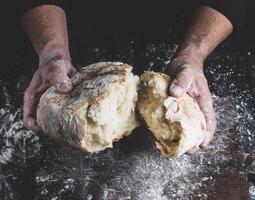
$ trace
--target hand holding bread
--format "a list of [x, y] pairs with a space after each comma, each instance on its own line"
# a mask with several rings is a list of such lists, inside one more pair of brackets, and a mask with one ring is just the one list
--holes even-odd
[[54, 87], [49, 88], [42, 96], [37, 111], [37, 120], [39, 125], [46, 134], [58, 141], [64, 141], [74, 146], [89, 152], [97, 152], [112, 146], [113, 142], [118, 140], [124, 136], [131, 134], [132, 130], [138, 126], [140, 122], [139, 117], [144, 121], [155, 137], [156, 141], [156, 146], [165, 157], [178, 157], [194, 147], [200, 145], [203, 140], [206, 127], [205, 120], [195, 100], [187, 94], [179, 98], [169, 96], [168, 91], [171, 80], [169, 76], [165, 74], [148, 71], [143, 73], [140, 78], [132, 73], [132, 66], [117, 62], [102, 62], [93, 64], [83, 68], [72, 77], [72, 81], [74, 89], [68, 94], [63, 94], [57, 93]]

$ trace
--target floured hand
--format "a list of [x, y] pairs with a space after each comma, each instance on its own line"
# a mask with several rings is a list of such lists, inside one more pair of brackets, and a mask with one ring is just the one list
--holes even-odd
[[[170, 64], [169, 69], [169, 73], [174, 79], [170, 86], [169, 90], [171, 95], [176, 97], [180, 97], [186, 92], [197, 101], [201, 110], [204, 115], [206, 122], [206, 131], [204, 139], [200, 146], [202, 148], [206, 147], [210, 142], [213, 138], [215, 132], [216, 126], [216, 121], [215, 112], [213, 108], [213, 103], [212, 96], [209, 89], [208, 84], [203, 72], [203, 62], [202, 62], [185, 57], [176, 57]], [[187, 153], [193, 153], [199, 149], [192, 149]]]
[[24, 95], [23, 118], [23, 122], [25, 127], [32, 130], [36, 132], [40, 129], [36, 121], [36, 111], [39, 100], [44, 91], [50, 87], [55, 86], [60, 93], [66, 93], [72, 91], [72, 83], [69, 77], [73, 75], [76, 70], [71, 63], [69, 59], [64, 59], [54, 55], [51, 59], [45, 58], [41, 60], [38, 68], [34, 74], [29, 86], [26, 90]]

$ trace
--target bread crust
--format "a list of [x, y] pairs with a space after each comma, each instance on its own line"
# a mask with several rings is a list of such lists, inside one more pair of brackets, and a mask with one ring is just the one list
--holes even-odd
[[137, 88], [139, 81], [139, 77], [132, 74], [132, 66], [118, 62], [100, 62], [82, 68], [71, 78], [74, 88], [69, 94], [59, 94], [54, 87], [49, 88], [41, 97], [37, 110], [37, 120], [39, 125], [45, 133], [55, 140], [68, 142], [71, 145], [89, 152], [97, 152], [112, 146], [113, 141], [116, 141], [127, 135], [131, 134], [132, 130], [139, 125], [135, 112], [135, 106], [137, 99]]
[[156, 146], [164, 156], [171, 158], [179, 157], [181, 155], [192, 148], [200, 145], [203, 139], [206, 128], [205, 119], [196, 101], [186, 93], [182, 98], [177, 98], [169, 96], [169, 87], [172, 79], [167, 75], [162, 73], [158, 73], [151, 71], [146, 71], [140, 76], [139, 96], [137, 106], [141, 116], [155, 137], [156, 141]]

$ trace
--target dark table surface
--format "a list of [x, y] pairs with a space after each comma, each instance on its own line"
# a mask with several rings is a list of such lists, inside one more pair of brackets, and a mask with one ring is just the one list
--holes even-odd
[[[22, 98], [24, 90], [31, 77], [36, 66], [37, 60], [27, 40], [21, 36], [15, 40], [15, 47], [10, 50], [2, 62], [6, 73], [1, 73], [0, 86], [0, 199], [129, 199], [151, 199], [155, 200], [174, 199], [197, 199], [238, 200], [255, 199], [255, 143], [254, 102], [255, 52], [246, 48], [237, 49], [228, 47], [228, 43], [216, 50], [205, 62], [205, 71], [213, 96], [218, 122], [215, 138], [208, 148], [192, 156], [184, 155], [175, 160], [164, 158], [155, 147], [152, 134], [142, 126], [136, 129], [131, 136], [125, 138], [114, 144], [114, 148], [106, 150], [97, 154], [88, 154], [67, 146], [56, 144], [42, 135], [37, 135], [23, 128], [22, 121]], [[120, 61], [128, 63], [134, 66], [134, 73], [139, 74], [144, 70], [164, 71], [171, 60], [178, 40], [178, 34], [182, 30], [183, 16], [180, 12], [168, 27], [159, 31], [161, 27], [148, 26], [141, 31], [131, 31], [133, 27], [124, 25], [128, 20], [127, 10], [113, 10], [100, 11], [108, 24], [104, 25], [96, 20], [84, 23], [79, 13], [69, 21], [71, 51], [74, 65], [78, 68], [98, 61]], [[118, 20], [114, 22], [116, 12], [124, 21]], [[145, 34], [151, 29], [151, 34]]]

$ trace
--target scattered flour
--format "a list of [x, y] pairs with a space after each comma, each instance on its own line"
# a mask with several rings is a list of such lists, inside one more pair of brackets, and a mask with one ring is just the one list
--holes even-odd
[[[145, 128], [138, 128], [130, 137], [126, 138], [115, 144], [113, 148], [94, 155], [81, 152], [70, 147], [57, 145], [50, 142], [40, 141], [37, 135], [23, 128], [21, 118], [21, 104], [17, 109], [10, 103], [11, 96], [3, 83], [0, 84], [4, 100], [0, 108], [0, 164], [4, 166], [21, 162], [25, 165], [28, 159], [37, 159], [43, 157], [44, 164], [40, 166], [35, 174], [35, 199], [59, 199], [63, 198], [92, 200], [93, 199], [122, 199], [143, 200], [147, 199], [160, 200], [172, 200], [208, 199], [213, 192], [218, 176], [226, 172], [245, 171], [245, 166], [236, 159], [236, 155], [241, 157], [250, 153], [255, 144], [254, 132], [255, 128], [254, 117], [254, 109], [252, 105], [252, 98], [249, 92], [249, 87], [241, 84], [247, 75], [244, 67], [240, 70], [231, 56], [215, 56], [208, 60], [206, 71], [213, 95], [218, 124], [214, 140], [207, 149], [191, 156], [184, 155], [178, 159], [172, 160], [164, 158], [155, 147], [152, 135]], [[175, 46], [163, 43], [158, 45], [152, 44], [148, 45], [141, 59], [135, 65], [140, 62], [149, 70], [164, 71], [169, 63], [176, 48]], [[2, 172], [0, 176], [0, 193], [4, 187], [8, 194], [15, 196], [16, 189], [11, 187], [9, 179], [15, 179], [10, 172]], [[95, 54], [108, 61], [108, 57], [103, 57], [105, 50], [97, 49], [89, 49], [84, 55]], [[251, 198], [255, 199], [255, 186], [251, 185], [249, 190]], [[125, 56], [118, 55], [114, 60]], [[237, 55], [236, 59], [241, 56]]]

